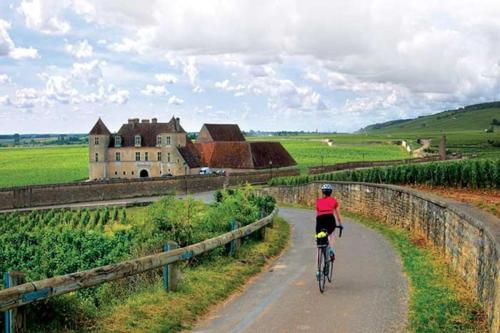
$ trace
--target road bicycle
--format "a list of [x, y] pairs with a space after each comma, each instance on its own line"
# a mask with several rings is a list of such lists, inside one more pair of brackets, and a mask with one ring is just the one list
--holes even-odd
[[[317, 278], [319, 285], [319, 289], [322, 294], [325, 289], [325, 284], [327, 279], [331, 284], [333, 275], [333, 268], [334, 256], [330, 257], [329, 252], [330, 248], [328, 238], [328, 234], [326, 229], [322, 229], [316, 236], [318, 256]], [[343, 226], [335, 226], [340, 229], [339, 238], [342, 236]]]

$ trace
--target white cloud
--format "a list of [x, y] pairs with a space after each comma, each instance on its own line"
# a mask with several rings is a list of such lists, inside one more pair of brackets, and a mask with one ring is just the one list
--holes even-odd
[[112, 103], [121, 105], [127, 103], [128, 99], [129, 101], [130, 92], [124, 89], [120, 89], [122, 90], [116, 90], [111, 93], [107, 98], [108, 103]]
[[93, 55], [93, 47], [89, 44], [87, 40], [83, 40], [76, 44], [70, 44], [66, 45], [66, 51], [78, 59], [83, 58], [92, 57]]
[[160, 82], [165, 83], [174, 84], [178, 82], [178, 80], [176, 76], [172, 74], [164, 73], [160, 73], [155, 75], [156, 80]]
[[308, 71], [307, 71], [305, 75], [304, 74], [304, 79], [309, 80], [315, 82], [321, 82], [321, 78], [319, 74]]
[[168, 101], [168, 104], [173, 105], [182, 105], [184, 102], [184, 100], [175, 96], [171, 96]]
[[60, 76], [51, 76], [44, 74], [39, 75], [46, 80], [45, 94], [47, 98], [64, 104], [75, 103], [79, 103], [79, 94], [77, 90], [73, 88], [71, 82], [67, 78]]
[[145, 88], [142, 90], [141, 91], [142, 94], [150, 96], [156, 95], [159, 96], [165, 96], [169, 94], [169, 91], [162, 85], [155, 85], [147, 84]]
[[231, 85], [229, 81], [227, 79], [223, 81], [215, 82], [214, 87], [221, 90], [231, 92], [235, 92], [234, 96], [237, 97], [244, 95], [243, 89], [244, 90], [247, 88], [243, 84]]
[[70, 29], [70, 24], [58, 17], [62, 10], [70, 5], [70, 0], [22, 0], [18, 10], [25, 18], [25, 23], [28, 28], [39, 31], [46, 34], [66, 34]]
[[105, 63], [98, 60], [94, 60], [86, 63], [75, 63], [73, 64], [71, 73], [74, 78], [82, 80], [89, 85], [93, 85], [101, 83], [103, 76], [101, 66], [105, 65]]
[[0, 74], [0, 84], [10, 83], [11, 82], [11, 78], [6, 74]]
[[40, 57], [37, 50], [31, 47], [29, 48], [16, 47], [8, 32], [11, 27], [10, 23], [4, 20], [0, 19], [0, 56], [9, 56], [12, 58], [17, 60], [25, 58], [31, 58], [31, 59]]

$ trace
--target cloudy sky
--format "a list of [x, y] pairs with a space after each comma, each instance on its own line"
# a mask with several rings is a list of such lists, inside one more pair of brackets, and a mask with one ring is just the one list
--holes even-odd
[[87, 132], [99, 116], [113, 132], [129, 117], [169, 119], [174, 113], [187, 130], [198, 130], [203, 122], [237, 122], [244, 129], [289, 130], [354, 131], [370, 123], [420, 115], [474, 103], [500, 99], [500, 0], [428, 0], [412, 1], [390, 0], [282, 0], [140, 0], [0, 0], [0, 133]]

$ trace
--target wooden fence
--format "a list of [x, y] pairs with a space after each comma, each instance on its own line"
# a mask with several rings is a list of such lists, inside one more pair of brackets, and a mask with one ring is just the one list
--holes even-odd
[[[271, 224], [278, 213], [278, 208], [275, 208], [271, 214], [253, 223], [199, 243], [176, 249], [118, 263], [95, 268], [88, 270], [64, 275], [37, 281], [25, 283], [5, 289], [0, 290], [0, 312], [8, 311], [33, 302], [68, 293], [81, 289], [96, 286], [108, 282], [124, 278], [163, 267], [168, 273], [168, 266], [182, 260], [186, 260], [215, 248], [233, 242], [230, 250], [233, 254], [237, 249], [240, 239]], [[232, 223], [233, 228], [238, 224]]]

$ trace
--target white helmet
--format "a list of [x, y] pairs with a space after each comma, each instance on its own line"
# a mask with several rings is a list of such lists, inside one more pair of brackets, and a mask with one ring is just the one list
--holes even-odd
[[327, 194], [331, 194], [333, 190], [333, 188], [331, 184], [323, 184], [321, 188], [322, 193]]

